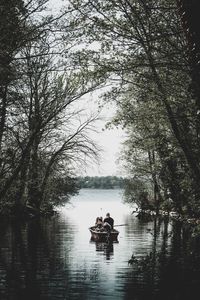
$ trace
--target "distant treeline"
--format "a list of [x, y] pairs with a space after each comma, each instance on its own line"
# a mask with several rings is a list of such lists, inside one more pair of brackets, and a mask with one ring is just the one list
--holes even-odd
[[91, 177], [88, 176], [84, 177], [79, 177], [77, 178], [78, 182], [78, 186], [81, 188], [102, 189], [111, 189], [124, 188], [125, 182], [125, 178], [114, 176], [109, 176], [97, 177], [99, 176]]

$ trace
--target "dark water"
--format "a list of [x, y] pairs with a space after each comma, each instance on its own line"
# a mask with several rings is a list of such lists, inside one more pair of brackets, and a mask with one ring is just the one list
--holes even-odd
[[[70, 204], [59, 210], [59, 214], [50, 219], [33, 220], [22, 224], [12, 221], [0, 220], [0, 299], [17, 300], [32, 299], [36, 300], [75, 299], [93, 300], [98, 299], [104, 300], [131, 299], [137, 300], [156, 299], [172, 300], [187, 299], [200, 299], [200, 250], [199, 239], [192, 236], [192, 232], [178, 223], [173, 223], [166, 220], [141, 220], [130, 214], [130, 209], [121, 203], [121, 194], [117, 191], [110, 191], [82, 190], [79, 196], [75, 197]], [[95, 243], [90, 241], [90, 233], [87, 227], [92, 226], [97, 215], [104, 215], [109, 210], [115, 220], [115, 224], [128, 224], [119, 228], [119, 243], [109, 244]], [[135, 260], [132, 264], [127, 264], [133, 253]]]

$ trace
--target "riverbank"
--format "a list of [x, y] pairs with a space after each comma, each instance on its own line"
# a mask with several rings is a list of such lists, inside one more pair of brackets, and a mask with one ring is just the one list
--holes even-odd
[[0, 208], [0, 217], [6, 217], [22, 219], [26, 220], [34, 218], [43, 217], [49, 217], [53, 216], [58, 213], [57, 212], [56, 207], [50, 206], [49, 205], [41, 209], [38, 209], [33, 206], [27, 204], [27, 205], [20, 209], [19, 209], [12, 205], [4, 205], [4, 206]]
[[174, 220], [188, 224], [195, 226], [196, 225], [200, 225], [200, 218], [192, 218], [188, 215], [179, 214], [178, 212], [172, 211], [168, 212], [170, 211], [159, 210], [157, 214], [156, 211], [152, 210], [136, 210], [138, 211], [133, 211], [132, 214], [134, 213], [138, 215], [136, 216], [139, 217], [139, 218], [146, 215], [147, 216], [167, 217], [168, 217], [173, 220]]

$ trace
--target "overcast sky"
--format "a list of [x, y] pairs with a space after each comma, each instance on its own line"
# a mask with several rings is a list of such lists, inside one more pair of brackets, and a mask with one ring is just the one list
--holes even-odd
[[[119, 153], [122, 147], [122, 143], [125, 138], [125, 134], [122, 129], [112, 128], [114, 129], [106, 129], [105, 126], [112, 118], [115, 113], [115, 109], [114, 104], [104, 104], [99, 115], [100, 120], [97, 121], [93, 126], [95, 130], [89, 133], [90, 138], [95, 141], [98, 146], [103, 150], [99, 152], [100, 157], [100, 161], [99, 165], [93, 163], [86, 167], [85, 175], [92, 176], [109, 176], [107, 175], [122, 176], [123, 174], [119, 164], [116, 162], [119, 157]], [[78, 107], [84, 108], [87, 115], [96, 114], [98, 113], [98, 97], [96, 92], [94, 92], [93, 95], [91, 94], [84, 97], [83, 101], [77, 102]]]
[[87, 169], [87, 174], [90, 176], [102, 176], [113, 175], [120, 176], [122, 175], [122, 171], [116, 161], [118, 159], [122, 141], [124, 140], [124, 132], [120, 129], [107, 129], [103, 130], [107, 121], [111, 118], [111, 116], [114, 112], [114, 107], [113, 110], [109, 107], [104, 109], [101, 114], [104, 119], [97, 126], [99, 133], [92, 134], [92, 135], [102, 149], [102, 151], [100, 154], [100, 163], [98, 167], [94, 165]]
[[[125, 135], [121, 129], [105, 129], [105, 125], [112, 117], [114, 113], [115, 108], [110, 105], [108, 106], [104, 106], [100, 115], [103, 120], [98, 122], [96, 126], [98, 133], [92, 133], [92, 137], [98, 144], [102, 148], [102, 152], [100, 154], [100, 164], [98, 165], [93, 164], [89, 167], [87, 167], [86, 171], [86, 175], [91, 176], [106, 176], [111, 175], [122, 176], [123, 174], [116, 162], [121, 148], [121, 144], [124, 139], [124, 135]], [[67, 0], [64, 1], [60, 0], [49, 0], [49, 8], [54, 12], [58, 12], [63, 5], [67, 3]], [[85, 105], [88, 107], [88, 115], [92, 111], [94, 112], [98, 110], [98, 105], [93, 98], [88, 97], [89, 105]]]

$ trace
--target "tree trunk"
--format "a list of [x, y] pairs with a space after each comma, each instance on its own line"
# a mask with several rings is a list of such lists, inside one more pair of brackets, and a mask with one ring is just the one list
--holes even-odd
[[160, 190], [157, 178], [157, 176], [155, 168], [155, 154], [154, 150], [150, 151], [150, 149], [148, 152], [149, 162], [151, 173], [152, 178], [154, 187], [154, 201], [156, 209], [157, 214], [158, 214], [161, 200], [161, 197]]
[[161, 82], [155, 66], [154, 61], [150, 53], [148, 53], [149, 61], [152, 72], [154, 77], [155, 83], [156, 83], [161, 96], [161, 99], [165, 107], [169, 121], [175, 137], [179, 144], [181, 148], [182, 149], [187, 161], [194, 176], [194, 179], [197, 184], [199, 184], [200, 176], [200, 172], [199, 157], [197, 157], [192, 148], [192, 146], [188, 138], [183, 135], [180, 131], [179, 127], [176, 120], [172, 109], [169, 103], [167, 98], [166, 93]]
[[20, 183], [19, 188], [16, 194], [15, 201], [15, 207], [17, 211], [22, 212], [24, 209], [26, 205], [27, 197], [27, 195], [25, 195], [26, 187], [27, 187], [29, 166], [30, 162], [30, 151], [29, 153], [27, 152], [26, 158], [25, 158], [23, 163], [22, 164], [21, 172], [20, 173]]
[[[196, 122], [197, 138], [200, 139], [200, 29], [199, 6], [199, 0], [177, 0], [178, 11], [179, 11], [181, 22], [186, 39], [188, 46], [188, 56], [190, 65], [191, 73], [191, 79], [190, 90], [194, 99], [195, 99], [197, 111], [196, 118]], [[198, 146], [200, 146], [200, 142], [198, 142]]]
[[35, 208], [39, 210], [40, 208], [40, 200], [41, 194], [40, 196], [39, 177], [39, 168], [38, 163], [39, 165], [38, 156], [38, 148], [39, 142], [37, 137], [36, 135], [33, 146], [31, 150], [31, 156], [29, 174], [29, 181], [28, 190], [29, 188], [28, 195], [28, 200], [29, 204], [33, 205]]

